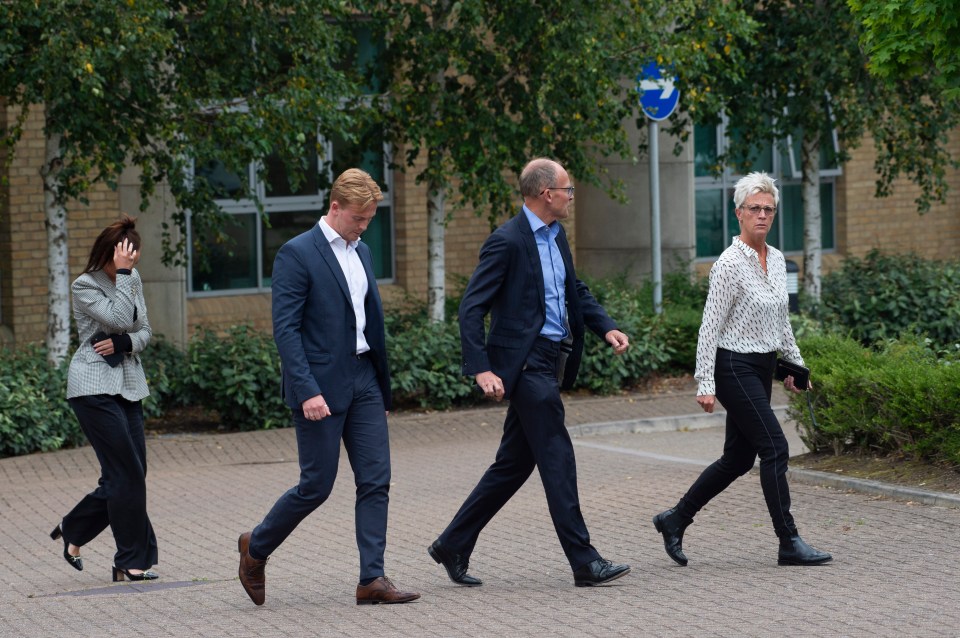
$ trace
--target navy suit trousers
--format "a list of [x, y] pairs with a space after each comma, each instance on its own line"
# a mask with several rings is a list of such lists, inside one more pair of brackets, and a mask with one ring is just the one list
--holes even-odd
[[574, 451], [564, 420], [564, 410], [557, 379], [559, 344], [539, 337], [530, 352], [513, 393], [504, 424], [504, 431], [495, 461], [488, 469], [441, 536], [440, 541], [452, 551], [467, 556], [471, 554], [482, 529], [522, 486], [536, 467], [539, 471], [546, 495], [549, 511], [565, 555], [574, 570], [598, 558], [598, 552], [590, 543], [589, 534], [580, 509]]
[[354, 378], [354, 395], [346, 411], [335, 413], [319, 421], [306, 420], [301, 409], [293, 410], [293, 420], [297, 437], [300, 470], [300, 482], [281, 496], [261, 523], [253, 531], [249, 547], [250, 555], [258, 559], [267, 558], [305, 518], [328, 499], [337, 475], [342, 438], [353, 471], [356, 489], [355, 517], [357, 542], [360, 558], [360, 581], [384, 576], [384, 557], [391, 472], [388, 431], [384, 403], [373, 364], [367, 357], [360, 357], [353, 366]]

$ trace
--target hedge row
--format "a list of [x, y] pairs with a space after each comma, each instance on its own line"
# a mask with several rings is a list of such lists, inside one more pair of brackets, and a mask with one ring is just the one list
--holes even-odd
[[[245, 326], [236, 326], [221, 334], [200, 328], [183, 353], [159, 336], [142, 356], [151, 394], [144, 402], [145, 415], [150, 419], [178, 406], [193, 405], [216, 411], [225, 427], [242, 430], [268, 429], [289, 424], [289, 412], [280, 398], [280, 362], [272, 337]], [[650, 312], [648, 291], [608, 282], [597, 285], [597, 294], [631, 339], [631, 348], [624, 356], [614, 356], [608, 344], [588, 334], [577, 388], [598, 393], [613, 393], [632, 386], [654, 373], [691, 372], [700, 312], [674, 305], [659, 318]], [[395, 406], [440, 409], [473, 404], [483, 400], [472, 379], [461, 375], [459, 329], [455, 319], [441, 324], [428, 323], [422, 306], [391, 311], [386, 318]], [[83, 440], [78, 424], [64, 397], [66, 366], [54, 369], [46, 363], [43, 350], [35, 347], [18, 352], [0, 351], [0, 457], [72, 446]]]
[[880, 350], [865, 347], [850, 337], [826, 334], [803, 337], [799, 343], [806, 362], [813, 372], [813, 402], [817, 428], [810, 419], [805, 398], [801, 394], [791, 397], [791, 414], [801, 425], [801, 437], [811, 450], [841, 454], [847, 452], [878, 454], [906, 453], [918, 458], [960, 464], [960, 354], [938, 352], [930, 339], [907, 338], [886, 342]]

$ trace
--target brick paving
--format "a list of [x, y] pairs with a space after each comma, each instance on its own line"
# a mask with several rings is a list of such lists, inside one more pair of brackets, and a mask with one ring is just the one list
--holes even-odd
[[[834, 563], [809, 569], [776, 566], [776, 545], [755, 472], [740, 479], [701, 513], [684, 538], [690, 566], [681, 568], [668, 559], [650, 516], [672, 504], [723, 445], [718, 421], [699, 417], [691, 392], [567, 400], [568, 426], [574, 431], [582, 505], [595, 545], [605, 557], [632, 564], [633, 572], [608, 588], [575, 588], [551, 524], [539, 480], [534, 476], [484, 531], [472, 559], [471, 572], [485, 580], [482, 588], [455, 587], [425, 552], [494, 457], [504, 406], [439, 413], [397, 413], [390, 418], [393, 470], [386, 571], [401, 587], [422, 592], [422, 600], [408, 605], [357, 607], [353, 598], [357, 569], [350, 470], [344, 455], [335, 492], [276, 552], [267, 566], [267, 603], [255, 608], [237, 582], [236, 536], [260, 520], [274, 500], [298, 478], [293, 431], [167, 436], [148, 440], [148, 505], [160, 544], [159, 582], [144, 584], [110, 584], [113, 542], [109, 532], [82, 549], [86, 570], [78, 573], [66, 565], [48, 533], [64, 513], [97, 481], [98, 467], [90, 447], [0, 460], [0, 627], [1, 637], [150, 635], [155, 636], [775, 636], [957, 636], [960, 632], [960, 510], [793, 482], [793, 509], [805, 539], [835, 555]], [[792, 433], [792, 451], [802, 448]]]

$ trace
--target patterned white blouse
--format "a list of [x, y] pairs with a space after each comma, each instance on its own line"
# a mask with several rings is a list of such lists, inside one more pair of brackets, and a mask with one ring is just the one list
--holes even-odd
[[803, 361], [795, 340], [789, 318], [785, 259], [780, 251], [767, 244], [767, 273], [761, 266], [758, 253], [737, 237], [715, 262], [710, 271], [708, 295], [699, 332], [695, 376], [698, 382], [697, 396], [714, 395], [716, 391], [714, 375], [717, 347], [740, 353], [765, 353], [777, 351], [786, 360], [803, 366]]

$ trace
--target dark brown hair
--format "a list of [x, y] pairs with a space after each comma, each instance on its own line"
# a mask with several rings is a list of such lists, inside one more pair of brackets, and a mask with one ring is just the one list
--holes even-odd
[[135, 229], [136, 219], [124, 214], [120, 219], [107, 227], [97, 237], [91, 250], [87, 265], [83, 272], [87, 273], [100, 270], [113, 261], [114, 248], [126, 238], [132, 243], [135, 250], [139, 250], [141, 242], [139, 234]]

